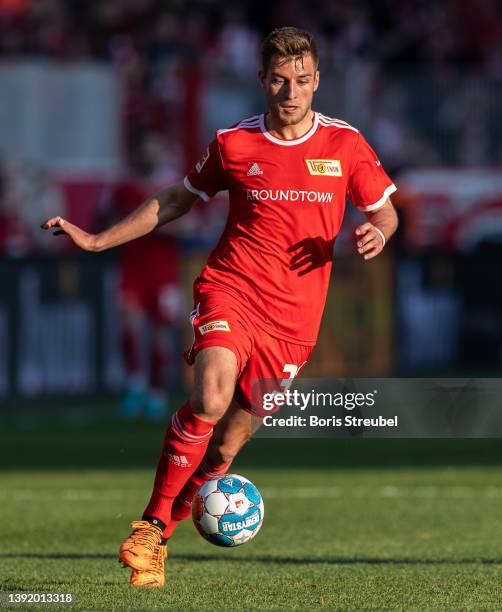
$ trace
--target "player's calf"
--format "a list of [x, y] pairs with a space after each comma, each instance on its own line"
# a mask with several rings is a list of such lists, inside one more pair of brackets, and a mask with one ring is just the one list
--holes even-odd
[[213, 435], [210, 441], [204, 458], [197, 469], [192, 475], [174, 501], [172, 508], [171, 516], [163, 535], [169, 538], [182, 520], [188, 519], [191, 515], [191, 506], [193, 498], [200, 487], [205, 482], [213, 478], [217, 478], [228, 471], [232, 462], [244, 444], [250, 439], [253, 432], [253, 424], [251, 415], [240, 408], [237, 404], [233, 403], [221, 421], [215, 426]]
[[174, 413], [166, 433], [150, 500], [143, 514], [143, 518], [148, 520], [151, 516], [168, 525], [171, 516], [171, 510], [173, 501], [199, 465], [204, 455], [213, 432], [213, 423], [202, 419], [192, 411], [191, 405], [187, 403]]

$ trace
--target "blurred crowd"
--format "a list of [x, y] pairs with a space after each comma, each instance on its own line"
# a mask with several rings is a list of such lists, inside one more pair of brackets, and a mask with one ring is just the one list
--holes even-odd
[[65, 200], [62, 188], [51, 176], [42, 169], [12, 163], [0, 157], [0, 253], [15, 258], [24, 257], [42, 251], [58, 252], [64, 248], [65, 244], [40, 230], [40, 224], [43, 219], [55, 214], [65, 215]]
[[37, 55], [72, 61], [90, 57], [119, 62], [136, 55], [139, 61], [147, 60], [151, 69], [173, 54], [189, 62], [200, 61], [221, 65], [240, 74], [242, 70], [254, 70], [253, 58], [261, 36], [273, 28], [287, 23], [311, 30], [320, 41], [324, 61], [344, 61], [349, 55], [368, 56], [388, 65], [411, 62], [438, 67], [447, 64], [474, 65], [500, 78], [502, 55], [502, 8], [497, 0], [351, 0], [340, 2], [328, 0], [279, 0], [273, 3], [259, 0], [236, 3], [223, 0], [109, 0], [105, 2], [81, 0], [0, 0], [0, 54], [4, 56]]
[[[259, 66], [259, 46], [262, 36], [278, 25], [295, 25], [312, 31], [320, 48], [322, 72], [344, 82], [345, 102], [339, 114], [362, 128], [392, 173], [410, 166], [444, 164], [479, 166], [502, 161], [499, 114], [495, 111], [502, 87], [502, 6], [498, 0], [353, 0], [338, 2], [331, 0], [250, 0], [238, 3], [221, 0], [0, 0], [0, 60], [13, 62], [26, 58], [74, 63], [94, 59], [112, 64], [120, 75], [124, 86], [123, 121], [123, 168], [142, 168], [155, 146], [158, 167], [148, 172], [160, 176], [168, 163], [180, 173], [199, 156], [201, 144], [201, 101], [205, 81], [217, 75], [244, 82], [253, 79]], [[16, 195], [41, 190], [52, 211], [65, 210], [58, 187], [38, 170], [22, 175], [5, 160], [0, 165], [0, 215], [13, 209]], [[45, 241], [29, 229], [10, 241], [9, 252], [29, 252], [33, 242]], [[338, 114], [337, 103], [330, 114]]]

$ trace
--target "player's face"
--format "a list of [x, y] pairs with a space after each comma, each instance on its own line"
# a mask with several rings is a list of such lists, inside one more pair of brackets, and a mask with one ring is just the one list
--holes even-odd
[[313, 56], [309, 54], [302, 57], [287, 59], [277, 56], [273, 56], [266, 74], [262, 70], [259, 75], [262, 85], [265, 90], [268, 106], [273, 117], [282, 125], [296, 125], [304, 119], [311, 108], [314, 93], [317, 89], [319, 84], [319, 72], [316, 68]]

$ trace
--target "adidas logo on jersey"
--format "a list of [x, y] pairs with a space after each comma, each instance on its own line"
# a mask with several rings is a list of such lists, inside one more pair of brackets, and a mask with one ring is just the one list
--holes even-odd
[[251, 176], [262, 175], [263, 173], [258, 164], [255, 161], [249, 169], [247, 173], [247, 176]]
[[168, 460], [176, 465], [180, 467], [191, 467], [191, 465], [188, 461], [186, 457], [187, 456], [180, 455], [180, 456], [173, 454], [169, 453], [168, 456]]

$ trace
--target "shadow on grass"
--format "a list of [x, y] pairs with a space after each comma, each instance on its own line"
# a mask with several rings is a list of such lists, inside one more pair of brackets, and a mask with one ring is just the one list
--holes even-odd
[[[366, 564], [371, 565], [390, 565], [394, 564], [417, 565], [446, 565], [450, 564], [459, 565], [479, 564], [486, 565], [502, 565], [502, 558], [471, 558], [449, 559], [391, 558], [359, 557], [355, 558], [343, 557], [285, 557], [274, 555], [255, 555], [247, 557], [230, 558], [226, 555], [208, 554], [177, 554], [172, 556], [175, 561], [194, 562], [231, 562], [275, 564], [305, 565], [312, 564], [352, 565]], [[117, 554], [108, 553], [40, 553], [34, 552], [20, 553], [14, 552], [10, 553], [0, 553], [0, 559], [51, 559], [72, 560], [105, 559], [118, 560]]]

